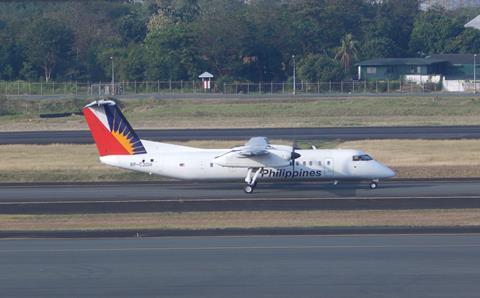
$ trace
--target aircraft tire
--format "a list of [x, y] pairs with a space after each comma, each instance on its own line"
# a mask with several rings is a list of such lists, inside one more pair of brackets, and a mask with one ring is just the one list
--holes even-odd
[[253, 193], [254, 189], [254, 187], [250, 185], [246, 185], [244, 188], [244, 192], [249, 194]]
[[372, 190], [377, 188], [378, 187], [378, 183], [374, 182], [371, 182], [369, 185], [370, 189], [372, 189]]

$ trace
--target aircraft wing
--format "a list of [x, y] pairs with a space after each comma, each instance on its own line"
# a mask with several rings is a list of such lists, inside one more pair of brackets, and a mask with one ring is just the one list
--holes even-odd
[[281, 150], [275, 148], [271, 145], [266, 137], [253, 137], [243, 146], [233, 148], [233, 149], [215, 158], [215, 163], [221, 166], [227, 167], [248, 168], [275, 167], [286, 167], [290, 165], [291, 161], [291, 151]]
[[268, 150], [270, 146], [268, 139], [265, 137], [252, 137], [245, 145], [245, 146], [238, 148], [238, 149], [237, 153], [241, 155], [246, 157], [259, 156], [270, 154]]

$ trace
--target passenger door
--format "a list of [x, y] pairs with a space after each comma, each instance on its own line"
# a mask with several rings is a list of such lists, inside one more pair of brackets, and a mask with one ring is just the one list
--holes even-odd
[[334, 173], [334, 162], [332, 158], [328, 158], [323, 161], [324, 176], [327, 177], [333, 177]]

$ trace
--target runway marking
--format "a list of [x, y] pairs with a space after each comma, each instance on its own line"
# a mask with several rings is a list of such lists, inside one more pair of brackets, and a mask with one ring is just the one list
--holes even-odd
[[372, 249], [409, 248], [480, 248], [480, 244], [440, 244], [438, 245], [322, 245], [300, 246], [223, 246], [201, 247], [143, 247], [121, 248], [95, 248], [59, 249], [34, 249], [28, 250], [8, 249], [4, 250], [0, 249], [0, 253], [39, 253], [82, 252], [103, 252], [154, 251], [203, 251], [226, 250], [288, 250], [295, 249], [299, 250], [324, 249], [358, 249], [367, 248]]

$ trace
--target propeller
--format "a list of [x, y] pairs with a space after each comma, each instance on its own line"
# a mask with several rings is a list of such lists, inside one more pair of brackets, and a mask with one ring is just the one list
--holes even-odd
[[298, 146], [296, 141], [295, 140], [292, 144], [291, 160], [292, 162], [292, 171], [295, 171], [295, 167], [296, 161], [294, 161], [302, 156], [294, 150], [301, 149]]

